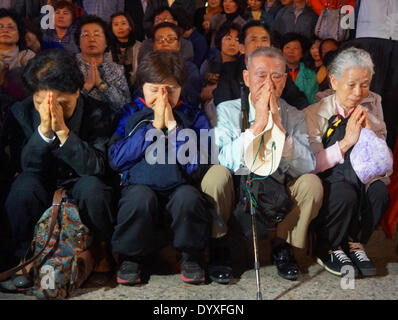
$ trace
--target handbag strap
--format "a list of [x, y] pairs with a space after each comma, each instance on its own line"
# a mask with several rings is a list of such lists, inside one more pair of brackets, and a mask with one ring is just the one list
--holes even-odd
[[23, 259], [22, 264], [11, 269], [7, 271], [0, 273], [0, 281], [3, 281], [9, 278], [17, 272], [23, 270], [25, 276], [28, 274], [25, 267], [30, 264], [34, 261], [41, 255], [48, 245], [53, 234], [55, 226], [59, 213], [62, 199], [66, 191], [63, 187], [55, 191], [53, 199], [51, 220], [49, 233], [45, 244], [39, 253], [27, 261], [24, 260], [28, 255], [31, 250], [31, 248], [28, 249], [27, 253]]

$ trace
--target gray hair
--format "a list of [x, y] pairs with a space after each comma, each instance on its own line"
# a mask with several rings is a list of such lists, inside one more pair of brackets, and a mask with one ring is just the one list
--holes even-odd
[[279, 49], [272, 47], [260, 47], [251, 53], [248, 58], [247, 68], [248, 70], [254, 57], [261, 56], [270, 58], [274, 58], [279, 60], [283, 63], [284, 67], [283, 73], [285, 70], [287, 63], [286, 59], [283, 55], [280, 49]]
[[371, 78], [374, 74], [374, 64], [370, 55], [367, 51], [359, 48], [352, 47], [345, 50], [339, 53], [333, 60], [328, 67], [329, 74], [334, 76], [336, 79], [340, 79], [346, 70], [356, 67], [356, 68], [367, 69], [371, 72]]

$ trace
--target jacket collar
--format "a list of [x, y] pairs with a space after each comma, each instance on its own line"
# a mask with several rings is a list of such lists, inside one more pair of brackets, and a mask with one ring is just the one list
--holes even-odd
[[334, 115], [336, 114], [335, 98], [335, 94], [333, 94], [323, 99], [319, 102], [318, 115], [328, 120], [329, 119]]

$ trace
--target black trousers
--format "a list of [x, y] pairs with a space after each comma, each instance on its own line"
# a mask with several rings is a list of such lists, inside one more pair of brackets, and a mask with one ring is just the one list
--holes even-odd
[[348, 236], [352, 238], [354, 242], [367, 243], [378, 224], [383, 214], [387, 210], [389, 203], [389, 195], [386, 185], [381, 181], [375, 181], [369, 187], [363, 200], [364, 204], [360, 207], [360, 195], [351, 184], [345, 182], [323, 183], [324, 191], [323, 205], [320, 210], [318, 215], [313, 224], [317, 237], [318, 254], [331, 249], [335, 250], [340, 246], [346, 244]]
[[[24, 256], [29, 246], [32, 239], [35, 225], [42, 215], [51, 205], [55, 189], [55, 185], [43, 177], [33, 173], [26, 172], [22, 172], [17, 178], [11, 187], [10, 192], [6, 201], [5, 208], [11, 231], [11, 235], [15, 242], [15, 246], [14, 255], [20, 259]], [[68, 190], [68, 194], [75, 200], [79, 208], [80, 216], [82, 221], [89, 229], [93, 231], [96, 241], [103, 241], [110, 240], [113, 231], [112, 200], [112, 188], [108, 186], [95, 176], [83, 176]]]
[[169, 225], [174, 235], [173, 246], [180, 251], [187, 251], [194, 250], [199, 251], [204, 249], [210, 236], [210, 221], [207, 211], [206, 201], [199, 190], [189, 185], [182, 185], [169, 192], [156, 192], [149, 187], [144, 185], [133, 185], [122, 188], [121, 196], [115, 229], [112, 239], [112, 250], [117, 253], [131, 257], [143, 256], [151, 253], [159, 247], [157, 245], [159, 230]]
[[381, 95], [384, 114], [384, 119], [386, 123], [388, 133], [387, 142], [390, 148], [394, 149], [396, 139], [398, 132], [398, 101], [397, 97], [398, 87], [398, 41], [385, 39], [373, 38], [360, 38], [356, 40], [371, 54], [375, 67], [375, 73], [372, 79], [371, 90]]

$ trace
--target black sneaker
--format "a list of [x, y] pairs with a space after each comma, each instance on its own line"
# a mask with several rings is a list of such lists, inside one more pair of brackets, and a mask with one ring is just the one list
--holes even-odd
[[199, 262], [199, 259], [192, 255], [190, 255], [186, 253], [182, 253], [182, 257], [180, 262], [181, 268], [181, 277], [184, 282], [190, 284], [200, 284], [204, 282], [205, 280], [205, 272], [203, 268], [201, 266]]
[[342, 271], [343, 267], [352, 267], [354, 271], [355, 276], [357, 276], [357, 269], [353, 263], [343, 250], [337, 250], [333, 251], [330, 251], [328, 256], [329, 257], [322, 259], [318, 257], [317, 259], [317, 263], [319, 264], [332, 274], [341, 277], [347, 274], [347, 272]]
[[376, 267], [368, 257], [362, 245], [360, 244], [356, 244], [350, 243], [351, 251], [350, 249], [349, 256], [350, 258], [355, 265], [363, 276], [372, 276], [376, 275]]
[[124, 260], [121, 264], [119, 269], [117, 273], [117, 283], [124, 285], [133, 285], [141, 283], [141, 273], [140, 266], [138, 263], [126, 260]]

